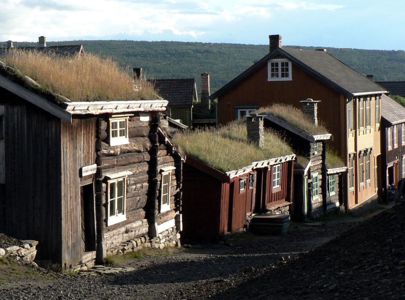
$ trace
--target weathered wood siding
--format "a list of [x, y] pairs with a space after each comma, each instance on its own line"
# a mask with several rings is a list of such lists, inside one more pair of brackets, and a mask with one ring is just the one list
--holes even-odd
[[291, 162], [283, 162], [281, 170], [281, 184], [280, 188], [273, 189], [272, 180], [273, 182], [273, 170], [274, 166], [268, 167], [266, 185], [267, 189], [265, 201], [265, 207], [270, 207], [276, 203], [283, 201], [290, 201], [289, 196], [291, 185], [291, 168], [290, 166]]
[[2, 94], [3, 99], [9, 101], [5, 106], [5, 153], [6, 167], [5, 171], [6, 189], [6, 197], [2, 200], [7, 211], [4, 215], [4, 232], [21, 239], [34, 239], [39, 241], [38, 250], [38, 258], [51, 259], [56, 262], [61, 261], [62, 230], [61, 225], [61, 185], [60, 176], [61, 172], [60, 155], [61, 148], [60, 137], [60, 121], [41, 110], [8, 94]]
[[[229, 197], [229, 183], [224, 183], [213, 177], [193, 167], [186, 163], [184, 166], [183, 177], [183, 204], [182, 208], [183, 214], [183, 227], [182, 238], [185, 240], [215, 240], [218, 236], [226, 233], [228, 229]], [[228, 192], [222, 192], [222, 186], [228, 186]]]
[[92, 176], [83, 178], [80, 177], [80, 167], [91, 165], [96, 162], [96, 153], [95, 149], [96, 141], [96, 118], [87, 118], [85, 119], [74, 119], [72, 123], [62, 123], [61, 130], [61, 158], [62, 168], [61, 172], [62, 208], [62, 265], [68, 267], [77, 265], [81, 260], [83, 253], [83, 248], [81, 211], [82, 207], [80, 190], [81, 182], [87, 180], [92, 183]]

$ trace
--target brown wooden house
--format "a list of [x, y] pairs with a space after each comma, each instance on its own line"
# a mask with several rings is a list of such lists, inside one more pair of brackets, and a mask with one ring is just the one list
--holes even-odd
[[377, 198], [379, 185], [380, 125], [381, 107], [380, 103], [381, 95], [387, 93], [385, 89], [332, 56], [324, 49], [313, 50], [290, 47], [282, 47], [280, 35], [270, 35], [270, 52], [216, 92], [210, 98], [219, 100], [217, 112], [219, 124], [225, 124], [233, 120], [241, 118], [260, 107], [264, 107], [276, 103], [282, 103], [297, 106], [299, 100], [310, 98], [323, 100], [323, 104], [319, 109], [319, 118], [334, 138], [330, 143], [331, 147], [344, 162], [348, 169], [348, 186], [347, 190], [348, 208], [350, 209]]
[[293, 215], [294, 219], [299, 220], [307, 218], [316, 218], [332, 210], [345, 206], [345, 198], [341, 186], [345, 181], [344, 175], [346, 169], [342, 161], [335, 157], [334, 159], [327, 159], [334, 154], [327, 150], [327, 144], [330, 140], [332, 136], [322, 125], [318, 125], [317, 112], [318, 101], [308, 99], [301, 102], [303, 106], [303, 111], [288, 105], [284, 105], [276, 104], [270, 107], [259, 109], [260, 113], [264, 115], [265, 127], [270, 128], [283, 136], [290, 145], [297, 156], [297, 161], [294, 170], [294, 188]]
[[20, 75], [12, 68], [0, 62], [0, 231], [21, 239], [34, 239], [39, 241], [38, 250], [39, 259], [51, 261], [66, 269], [92, 264], [96, 258], [100, 263], [108, 255], [137, 249], [147, 244], [154, 247], [178, 244], [181, 219], [179, 212], [181, 201], [181, 158], [175, 150], [160, 125], [160, 113], [166, 110], [167, 100], [73, 101], [43, 88], [36, 82], [26, 76]]
[[[249, 220], [257, 213], [278, 214], [288, 214], [293, 198], [293, 172], [295, 156], [287, 145], [276, 135], [262, 131], [266, 146], [262, 149], [249, 142], [245, 124], [239, 123], [224, 127], [215, 132], [211, 131], [200, 131], [183, 135], [177, 135], [174, 140], [184, 152], [186, 156], [183, 172], [183, 205], [182, 209], [183, 223], [183, 229], [182, 236], [188, 241], [214, 240], [229, 233], [238, 232], [245, 229]], [[256, 132], [258, 123], [263, 124], [261, 116], [250, 117], [247, 121]], [[253, 134], [249, 139], [254, 140], [259, 136]]]
[[387, 190], [392, 187], [398, 188], [399, 184], [405, 177], [405, 108], [390, 97], [384, 95], [382, 98], [382, 132], [381, 137], [382, 157], [382, 162], [381, 175], [383, 188], [382, 195], [387, 200]]

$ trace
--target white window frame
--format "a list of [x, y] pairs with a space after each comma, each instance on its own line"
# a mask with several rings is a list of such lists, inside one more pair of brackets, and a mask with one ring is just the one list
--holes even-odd
[[282, 166], [283, 165], [279, 164], [277, 165], [273, 165], [272, 168], [272, 187], [273, 189], [277, 189], [281, 187], [281, 186]]
[[[287, 59], [272, 59], [268, 61], [268, 81], [288, 81], [292, 80], [292, 66], [291, 62]], [[286, 77], [282, 77], [283, 72], [282, 71], [282, 64], [285, 64], [283, 63], [287, 63], [288, 72], [288, 76]], [[274, 66], [277, 66], [277, 70], [276, 74], [272, 71], [272, 66], [274, 63]]]
[[[172, 170], [162, 170], [161, 175], [161, 184], [160, 186], [161, 190], [160, 197], [160, 213], [166, 212], [170, 210], [171, 199], [171, 182]], [[166, 185], [168, 185], [167, 189], [167, 193], [163, 193], [165, 184]], [[168, 181], [166, 184], [164, 181], [165, 176], [168, 176]], [[166, 196], [166, 201], [164, 201]]]
[[363, 186], [365, 181], [365, 164], [364, 153], [359, 153], [359, 180], [360, 186]]
[[358, 114], [358, 121], [359, 125], [358, 130], [359, 128], [359, 134], [361, 134], [364, 129], [364, 102], [362, 98], [359, 98], [358, 103], [359, 103]]
[[393, 128], [393, 147], [394, 149], [398, 147], [398, 134], [397, 125], [394, 125]]
[[[126, 190], [127, 186], [126, 177], [118, 177], [120, 178], [115, 178], [107, 181], [107, 226], [109, 226], [122, 222], [126, 220]], [[118, 206], [118, 200], [117, 202], [118, 196], [118, 182], [121, 182], [119, 181], [123, 181], [124, 186], [123, 189], [123, 211], [122, 213], [118, 213], [117, 204]], [[114, 201], [114, 205], [115, 213], [114, 215], [111, 215], [110, 208], [110, 202], [111, 202]], [[115, 194], [113, 198], [111, 200], [111, 195], [110, 193], [111, 189], [112, 188], [110, 187], [115, 184]]]
[[355, 182], [355, 167], [354, 169], [355, 161], [355, 154], [350, 154], [349, 157], [349, 166], [348, 170], [349, 182], [349, 190], [353, 191], [354, 190]]
[[[319, 198], [319, 180], [318, 173], [316, 172], [314, 173], [312, 173], [312, 200], [318, 200]], [[315, 192], [316, 190], [316, 194]]]
[[[113, 117], [109, 119], [109, 128], [110, 146], [115, 146], [119, 145], [128, 144], [129, 143], [128, 128], [128, 117]], [[125, 127], [120, 127], [120, 122], [125, 122]], [[113, 137], [113, 132], [116, 131], [117, 133], [117, 137]], [[113, 130], [113, 124], [117, 124], [117, 128]], [[122, 130], [125, 130], [124, 135], [120, 134]]]
[[[254, 113], [256, 112], [256, 108], [237, 108], [237, 119], [240, 120], [245, 118], [251, 114], [249, 113]], [[245, 113], [242, 117], [241, 113], [243, 112]]]
[[387, 134], [387, 140], [386, 138], [387, 144], [387, 150], [392, 150], [392, 138], [391, 127], [388, 127], [386, 132]]
[[401, 125], [401, 145], [404, 146], [405, 144], [405, 125], [403, 122]]
[[246, 179], [239, 179], [239, 192], [242, 193], [246, 191]]
[[371, 177], [371, 154], [372, 153], [368, 152], [364, 155], [365, 161], [364, 163], [365, 167], [365, 179], [368, 184], [370, 183]]
[[256, 182], [255, 174], [249, 174], [249, 189], [254, 189], [255, 187], [255, 180]]
[[366, 130], [371, 132], [371, 99], [367, 97], [368, 98], [365, 98], [366, 105], [365, 110], [365, 120], [366, 122], [365, 127], [368, 129]]
[[380, 109], [381, 105], [380, 107], [381, 102], [380, 101], [380, 97], [377, 96], [375, 99], [376, 102], [375, 106], [376, 104], [376, 111], [375, 109], [376, 117], [375, 115], [376, 121], [375, 121], [376, 123], [376, 127], [377, 129], [380, 122]]
[[347, 110], [348, 126], [348, 130], [350, 133], [354, 130], [354, 126], [353, 107], [353, 100], [350, 100], [347, 105]]
[[336, 193], [336, 175], [329, 175], [328, 178], [328, 186], [329, 196], [334, 196]]

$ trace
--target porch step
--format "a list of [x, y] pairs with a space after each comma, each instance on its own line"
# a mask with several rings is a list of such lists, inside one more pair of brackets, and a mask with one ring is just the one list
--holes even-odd
[[275, 215], [264, 214], [258, 215], [253, 216], [251, 220], [249, 225], [249, 229], [254, 233], [258, 234], [262, 234], [279, 235], [287, 233], [290, 223], [290, 216], [285, 214], [281, 215]]

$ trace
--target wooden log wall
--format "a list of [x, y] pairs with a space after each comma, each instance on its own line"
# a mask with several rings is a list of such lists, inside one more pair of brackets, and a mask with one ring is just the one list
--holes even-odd
[[315, 200], [311, 200], [311, 207], [312, 213], [318, 214], [322, 213], [322, 211], [324, 204], [325, 183], [326, 179], [324, 175], [324, 171], [323, 150], [324, 146], [322, 142], [316, 143], [311, 143], [309, 156], [311, 163], [309, 178], [312, 178], [312, 174], [317, 173], [318, 175], [318, 192], [319, 198]]

